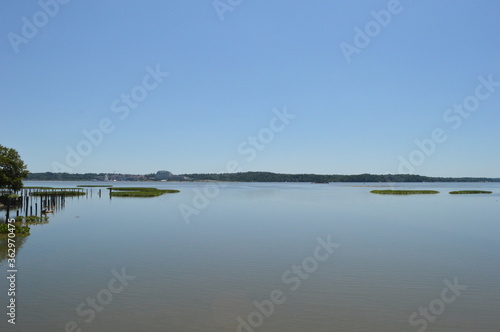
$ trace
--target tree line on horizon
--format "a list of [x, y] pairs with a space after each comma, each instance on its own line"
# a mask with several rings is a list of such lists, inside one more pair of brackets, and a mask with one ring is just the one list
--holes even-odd
[[220, 174], [214, 173], [208, 174], [206, 173], [182, 174], [194, 180], [232, 181], [247, 182], [313, 182], [317, 183], [338, 182], [500, 182], [500, 179], [488, 178], [483, 177], [479, 178], [469, 177], [456, 178], [450, 177], [432, 177], [410, 174], [391, 174], [379, 175], [375, 174], [341, 175], [296, 174], [290, 174], [266, 172], [243, 172], [239, 173], [224, 173]]
[[[346, 175], [329, 175], [307, 174], [290, 174], [266, 172], [241, 172], [237, 173], [203, 173], [181, 174], [192, 181], [218, 181], [241, 182], [311, 182], [316, 183], [339, 182], [500, 182], [500, 178], [472, 177], [432, 177], [410, 174], [388, 174], [384, 175], [370, 174]], [[90, 181], [103, 179], [106, 173], [64, 173], [45, 172], [41, 173], [29, 173], [26, 180], [51, 181]], [[154, 174], [144, 174], [137, 177], [148, 180], [154, 180]], [[126, 175], [124, 174], [115, 174], [118, 175]]]

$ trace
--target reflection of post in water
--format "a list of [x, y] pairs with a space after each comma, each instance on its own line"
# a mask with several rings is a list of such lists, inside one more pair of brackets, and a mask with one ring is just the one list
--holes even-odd
[[[9, 192], [0, 192], [0, 210], [6, 210], [6, 219], [10, 219], [11, 210], [15, 211], [15, 216], [42, 216], [48, 213], [53, 213], [65, 208], [66, 197], [75, 197], [79, 200], [81, 197], [85, 197], [86, 199], [93, 198], [93, 189], [73, 188], [24, 188], [15, 193]], [[96, 193], [100, 199], [102, 195], [102, 189], [97, 189]]]
[[[75, 197], [79, 199], [84, 196], [88, 199], [90, 189], [90, 198], [93, 198], [93, 189], [71, 188], [46, 188], [24, 188], [19, 191], [15, 192], [4, 190], [0, 190], [0, 212], [5, 209], [5, 221], [0, 217], [0, 223], [7, 223], [11, 218], [11, 212], [20, 218], [19, 225], [29, 225], [32, 223], [47, 223], [46, 214], [59, 211], [65, 208], [66, 197]], [[0, 262], [6, 259], [8, 247], [6, 238], [0, 234]], [[26, 236], [16, 236], [16, 248], [20, 248], [26, 239]], [[100, 199], [103, 191], [98, 188], [97, 193]], [[44, 219], [31, 218], [22, 218], [31, 216], [43, 218]]]
[[51, 213], [61, 210], [65, 207], [65, 201], [67, 196], [74, 196], [79, 195], [84, 192], [79, 189], [60, 189], [56, 188], [44, 189], [23, 189], [20, 191], [21, 199], [21, 206], [17, 207], [16, 216], [43, 216], [44, 214]]
[[10, 192], [5, 192], [0, 193], [0, 210], [6, 210], [6, 215], [5, 213], [6, 218], [5, 222], [6, 224], [9, 218], [10, 220], [10, 212], [12, 208], [16, 208], [16, 209], [22, 206], [22, 198], [17, 195]]

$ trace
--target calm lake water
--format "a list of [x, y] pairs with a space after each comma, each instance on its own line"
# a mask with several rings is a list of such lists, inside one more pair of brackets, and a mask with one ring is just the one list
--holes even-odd
[[[7, 323], [6, 308], [8, 283], [5, 277], [0, 280], [2, 310], [0, 331], [77, 331], [76, 326], [83, 331], [171, 331], [176, 332], [271, 331], [275, 332], [334, 331], [398, 332], [413, 331], [478, 332], [500, 332], [500, 183], [396, 183], [397, 189], [438, 189], [441, 194], [404, 196], [374, 195], [369, 192], [382, 184], [225, 183], [223, 189], [209, 183], [126, 183], [114, 182], [114, 186], [148, 186], [182, 190], [177, 194], [169, 194], [154, 198], [110, 198], [106, 191], [100, 199], [95, 188], [91, 197], [68, 198], [64, 209], [50, 216], [49, 224], [32, 226], [30, 235], [17, 245], [17, 314], [15, 327]], [[492, 195], [448, 195], [449, 190], [481, 189], [494, 191]], [[29, 186], [42, 185], [67, 188], [84, 182], [28, 182]], [[197, 208], [187, 224], [178, 206]], [[7, 262], [3, 260], [0, 265], [3, 276], [7, 275]], [[199, 193], [207, 192], [212, 198], [204, 202]]]

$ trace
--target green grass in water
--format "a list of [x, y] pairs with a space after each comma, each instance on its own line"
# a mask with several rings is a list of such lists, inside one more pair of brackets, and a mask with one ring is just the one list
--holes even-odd
[[7, 199], [15, 199], [21, 197], [17, 194], [8, 194], [6, 195], [1, 195], [0, 198]]
[[35, 196], [67, 196], [65, 197], [74, 196], [81, 196], [86, 195], [85, 192], [79, 191], [56, 190], [51, 190], [53, 191], [49, 191], [35, 192], [30, 195]]
[[440, 191], [428, 190], [373, 190], [370, 192], [375, 194], [390, 195], [403, 195], [422, 194], [438, 194], [439, 192]]
[[114, 186], [111, 185], [77, 185], [77, 187], [88, 188], [100, 188], [98, 187], [105, 188], [109, 188]]
[[118, 188], [109, 188], [111, 197], [155, 197], [160, 196], [164, 194], [171, 193], [178, 193], [178, 190], [163, 190], [155, 188], [133, 187], [122, 187]]
[[44, 224], [48, 223], [49, 220], [47, 216], [43, 216], [41, 217], [31, 215], [33, 216], [19, 216], [15, 217], [15, 221], [18, 222], [23, 222], [26, 224]]
[[[14, 224], [15, 226], [14, 233], [17, 235], [25, 236], [30, 234], [30, 227], [19, 224], [21, 223], [16, 223]], [[2, 223], [0, 225], [0, 234], [6, 234], [10, 233], [8, 224]]]
[[471, 190], [464, 190], [462, 191], [452, 191], [448, 193], [451, 194], [489, 194], [493, 193], [491, 191], [487, 191]]
[[161, 190], [156, 188], [150, 187], [115, 187], [110, 189], [110, 190], [115, 191], [132, 191], [141, 192], [156, 191]]

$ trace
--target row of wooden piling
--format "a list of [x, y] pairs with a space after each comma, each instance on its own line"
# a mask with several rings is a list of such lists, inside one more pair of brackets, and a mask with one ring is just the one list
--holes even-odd
[[[62, 195], [54, 195], [50, 192], [59, 191], [81, 192], [85, 190], [85, 198], [93, 197], [93, 189], [73, 188], [23, 188], [17, 193], [20, 197], [9, 199], [7, 199], [6, 210], [6, 222], [10, 217], [10, 211], [12, 206], [16, 207], [16, 216], [42, 216], [46, 212], [55, 212], [64, 208], [65, 204], [66, 196]], [[98, 189], [97, 194], [100, 198], [102, 195], [102, 189]], [[75, 198], [80, 199], [80, 194]], [[33, 196], [34, 192], [38, 195]], [[45, 196], [44, 193], [48, 193]]]

